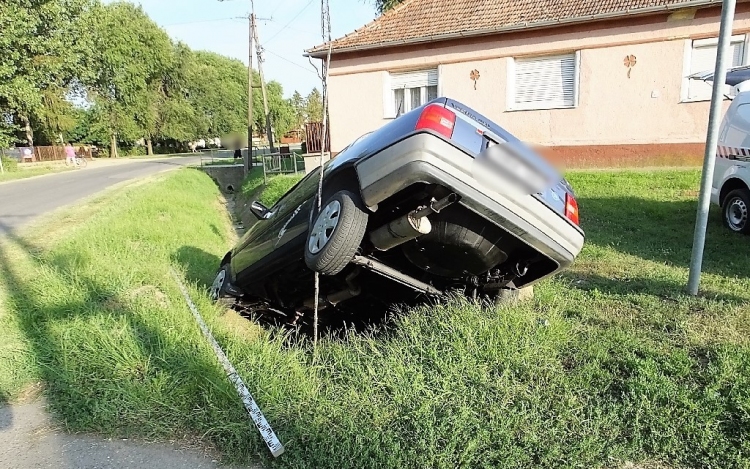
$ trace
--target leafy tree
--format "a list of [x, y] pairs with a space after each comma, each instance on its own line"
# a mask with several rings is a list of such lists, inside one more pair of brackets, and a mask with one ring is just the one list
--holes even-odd
[[90, 22], [93, 34], [92, 58], [96, 65], [94, 74], [90, 79], [88, 91], [97, 108], [95, 128], [106, 128], [110, 136], [110, 156], [116, 157], [118, 140], [135, 141], [153, 132], [155, 127], [152, 109], [153, 87], [158, 85], [169, 66], [171, 42], [167, 34], [148, 17], [141, 8], [128, 3], [114, 3], [106, 5], [100, 5], [93, 9]]
[[300, 129], [304, 126], [306, 119], [306, 109], [305, 100], [299, 92], [295, 90], [294, 94], [290, 100], [290, 104], [292, 108], [294, 115], [294, 129]]
[[322, 122], [323, 118], [323, 101], [321, 92], [315, 87], [311, 92], [306, 99], [306, 117], [308, 122]]
[[375, 5], [379, 13], [381, 14], [393, 8], [402, 2], [404, 0], [375, 0]]
[[65, 100], [80, 74], [78, 66], [81, 56], [85, 54], [86, 32], [79, 20], [91, 7], [93, 0], [2, 0], [0, 11], [0, 90], [0, 143], [3, 147], [15, 140], [13, 134], [20, 128], [24, 131], [26, 143], [30, 145], [34, 143], [34, 134], [32, 124], [43, 127], [48, 138], [69, 129], [73, 122], [66, 117], [70, 110]]
[[[247, 101], [248, 97], [247, 68], [241, 61], [210, 52], [200, 51], [194, 53], [187, 70], [187, 92], [189, 103], [195, 111], [195, 124], [192, 132], [194, 136], [212, 137], [236, 133], [245, 134], [247, 127]], [[262, 119], [262, 102], [259, 96], [254, 96], [254, 119]]]

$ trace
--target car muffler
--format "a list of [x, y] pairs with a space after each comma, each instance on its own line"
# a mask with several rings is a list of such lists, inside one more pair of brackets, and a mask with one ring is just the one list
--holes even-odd
[[421, 208], [414, 210], [379, 228], [370, 233], [370, 240], [376, 249], [382, 251], [386, 251], [403, 244], [416, 238], [430, 233], [433, 228], [427, 216], [439, 212], [448, 206], [454, 203], [458, 200], [458, 195], [453, 193], [439, 201], [432, 200], [428, 207]]

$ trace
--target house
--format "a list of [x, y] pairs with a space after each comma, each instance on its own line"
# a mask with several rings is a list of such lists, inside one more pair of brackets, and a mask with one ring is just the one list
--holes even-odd
[[[637, 159], [647, 162], [668, 158], [700, 160], [706, 136], [711, 86], [688, 78], [691, 73], [714, 68], [722, 1], [718, 0], [407, 0], [355, 32], [332, 42], [329, 90], [332, 152], [338, 152], [357, 137], [388, 122], [400, 111], [407, 112], [437, 96], [448, 96], [469, 105], [524, 140], [551, 148], [550, 154], [562, 159], [607, 162]], [[731, 65], [747, 64], [750, 51], [750, 4], [742, 0], [737, 3], [731, 47]], [[329, 50], [326, 44], [306, 51], [310, 57], [324, 58]]]

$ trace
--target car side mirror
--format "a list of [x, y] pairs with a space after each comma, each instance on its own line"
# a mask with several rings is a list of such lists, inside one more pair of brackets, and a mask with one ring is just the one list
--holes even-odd
[[269, 209], [260, 202], [256, 200], [252, 202], [251, 207], [252, 212], [258, 219], [263, 220], [270, 218], [272, 214]]

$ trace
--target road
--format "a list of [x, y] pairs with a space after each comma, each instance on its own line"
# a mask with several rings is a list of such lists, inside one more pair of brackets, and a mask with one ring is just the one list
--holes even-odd
[[85, 169], [15, 181], [0, 184], [0, 235], [14, 230], [45, 213], [92, 195], [118, 183], [147, 176], [178, 167], [200, 163], [200, 156], [194, 157], [179, 157], [143, 160], [128, 160], [114, 163], [102, 162], [100, 166], [93, 166]]
[[[47, 412], [43, 400], [32, 403], [0, 408], [0, 469], [30, 469], [45, 468], [68, 469], [143, 469], [151, 468], [170, 469], [218, 469], [221, 465], [212, 455], [196, 447], [186, 448], [178, 444], [158, 444], [119, 439], [106, 439], [85, 435], [72, 435], [60, 430], [55, 422]], [[227, 465], [223, 469], [233, 469]]]

